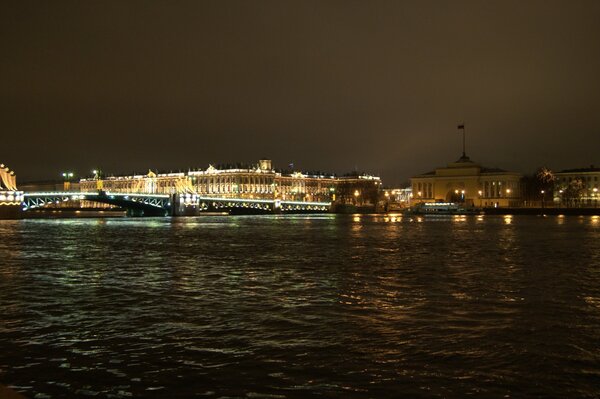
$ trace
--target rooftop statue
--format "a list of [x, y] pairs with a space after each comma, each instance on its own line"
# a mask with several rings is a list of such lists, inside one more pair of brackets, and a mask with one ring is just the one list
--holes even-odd
[[0, 189], [11, 191], [17, 191], [16, 182], [16, 174], [3, 164], [0, 164]]

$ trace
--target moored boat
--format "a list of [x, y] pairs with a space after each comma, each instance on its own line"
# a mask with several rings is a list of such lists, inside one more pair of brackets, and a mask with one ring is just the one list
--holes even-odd
[[423, 202], [425, 203], [420, 203], [410, 208], [406, 213], [420, 215], [459, 215], [476, 214], [481, 213], [479, 209], [471, 207], [467, 208], [458, 203], [450, 202]]

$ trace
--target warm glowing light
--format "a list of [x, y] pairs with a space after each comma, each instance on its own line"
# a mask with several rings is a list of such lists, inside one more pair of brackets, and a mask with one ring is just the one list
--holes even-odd
[[478, 193], [480, 197], [483, 193], [482, 190], [479, 190]]
[[354, 195], [356, 197], [358, 197], [360, 194], [361, 193], [357, 190], [355, 190]]

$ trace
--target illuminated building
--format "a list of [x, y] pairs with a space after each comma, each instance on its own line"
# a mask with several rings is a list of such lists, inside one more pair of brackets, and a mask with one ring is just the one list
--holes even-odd
[[521, 174], [496, 168], [488, 168], [471, 161], [469, 157], [463, 154], [461, 158], [455, 162], [449, 164], [445, 167], [440, 167], [430, 172], [416, 176], [411, 179], [413, 202], [456, 202], [463, 203], [467, 206], [486, 207], [498, 207], [517, 206], [521, 205], [520, 180]]
[[0, 219], [11, 218], [16, 218], [20, 217], [20, 205], [23, 200], [23, 192], [18, 190], [16, 184], [16, 174], [3, 164], [0, 164]]
[[[375, 193], [379, 190], [381, 182], [379, 177], [364, 175], [338, 177], [328, 174], [311, 174], [299, 172], [286, 173], [274, 170], [270, 160], [260, 160], [257, 165], [249, 167], [217, 167], [210, 165], [206, 170], [193, 170], [186, 172], [160, 174], [150, 171], [147, 175], [117, 176], [101, 178], [97, 177], [80, 180], [80, 190], [84, 192], [103, 190], [109, 192], [148, 193], [160, 194], [189, 193], [204, 197], [258, 199], [271, 199], [289, 201], [324, 202], [333, 201], [358, 205], [375, 205], [377, 200]], [[357, 197], [354, 192], [360, 193]]]
[[597, 206], [600, 198], [600, 168], [592, 166], [587, 168], [569, 169], [560, 171], [555, 173], [554, 196], [554, 201], [561, 204], [566, 205], [570, 203], [587, 206]]

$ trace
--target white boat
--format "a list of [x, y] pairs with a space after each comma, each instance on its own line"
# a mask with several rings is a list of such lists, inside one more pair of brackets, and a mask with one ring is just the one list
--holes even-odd
[[480, 212], [477, 208], [464, 208], [461, 204], [448, 202], [426, 202], [424, 203], [420, 203], [412, 207], [407, 212], [411, 214], [424, 215], [454, 215], [477, 214]]

